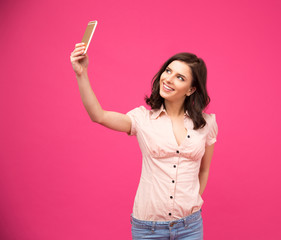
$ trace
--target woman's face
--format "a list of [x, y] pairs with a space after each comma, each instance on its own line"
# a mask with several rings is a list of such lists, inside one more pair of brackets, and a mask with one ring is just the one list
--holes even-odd
[[191, 69], [186, 63], [181, 61], [175, 60], [168, 65], [165, 71], [161, 74], [160, 79], [160, 96], [164, 98], [165, 100], [173, 102], [179, 101], [177, 102], [183, 103], [186, 97], [186, 96], [190, 96], [196, 89], [195, 87], [191, 87], [192, 78], [192, 74]]

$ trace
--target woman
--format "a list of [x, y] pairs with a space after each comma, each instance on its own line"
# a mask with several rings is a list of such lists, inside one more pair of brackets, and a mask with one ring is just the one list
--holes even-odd
[[204, 61], [193, 54], [187, 53], [177, 54], [166, 61], [157, 74], [153, 78], [152, 92], [150, 97], [146, 97], [146, 103], [151, 106], [151, 111], [142, 106], [136, 108], [125, 114], [103, 110], [98, 101], [92, 89], [87, 75], [88, 55], [81, 55], [86, 47], [83, 43], [77, 43], [70, 57], [73, 68], [75, 72], [82, 100], [91, 120], [111, 129], [137, 136], [143, 158], [143, 167], [131, 217], [133, 239], [171, 239], [192, 240], [203, 239], [203, 222], [201, 214], [201, 208], [203, 201], [201, 197], [206, 186], [212, 157], [218, 129], [214, 114], [208, 114], [203, 112], [210, 101], [206, 88], [207, 71]]

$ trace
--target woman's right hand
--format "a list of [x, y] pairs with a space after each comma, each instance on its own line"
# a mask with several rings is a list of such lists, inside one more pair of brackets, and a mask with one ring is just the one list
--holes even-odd
[[85, 43], [77, 43], [73, 52], [71, 53], [70, 60], [72, 64], [72, 66], [76, 74], [77, 75], [81, 75], [82, 73], [87, 71], [88, 63], [89, 63], [88, 59], [88, 55], [87, 54], [83, 55], [82, 54], [86, 48]]

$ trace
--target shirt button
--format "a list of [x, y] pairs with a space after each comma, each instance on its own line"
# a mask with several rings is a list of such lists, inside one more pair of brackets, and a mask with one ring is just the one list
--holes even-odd
[[172, 184], [173, 183], [176, 181], [172, 180]]
[[178, 150], [175, 152], [179, 154], [179, 151]]
[[170, 199], [173, 199], [173, 196], [170, 196]]
[[170, 216], [173, 214], [169, 213], [169, 217]]
[[176, 165], [175, 165], [172, 167], [176, 168]]

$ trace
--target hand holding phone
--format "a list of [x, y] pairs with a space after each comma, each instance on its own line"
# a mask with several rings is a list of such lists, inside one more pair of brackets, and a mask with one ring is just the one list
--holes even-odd
[[86, 48], [85, 49], [85, 50], [82, 55], [85, 55], [86, 54], [90, 43], [94, 32], [97, 25], [97, 20], [93, 21], [90, 21], [88, 24], [85, 32], [81, 42], [85, 43]]

